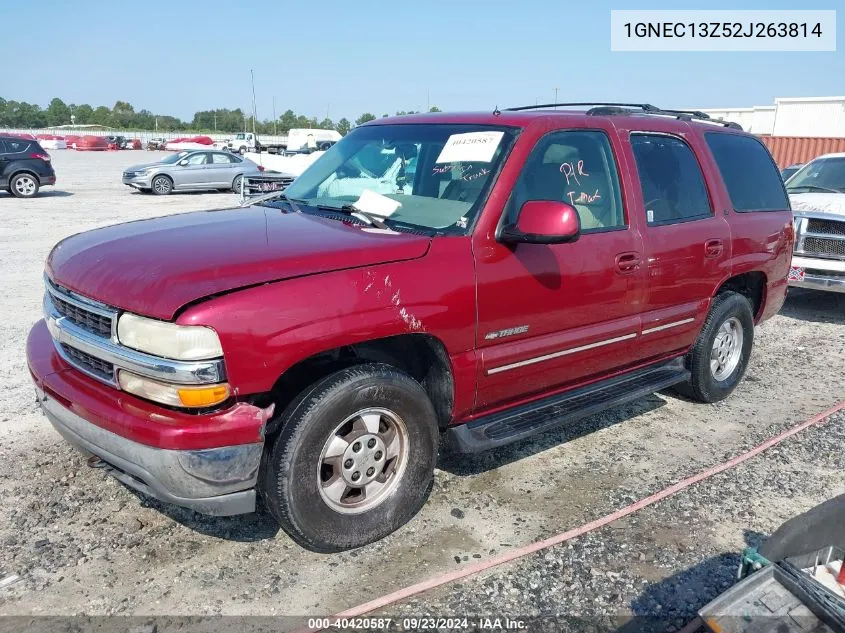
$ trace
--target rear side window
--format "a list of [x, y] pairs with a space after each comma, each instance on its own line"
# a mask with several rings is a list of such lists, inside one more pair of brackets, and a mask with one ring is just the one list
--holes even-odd
[[706, 141], [715, 159], [731, 200], [734, 211], [741, 212], [786, 210], [790, 208], [781, 177], [774, 162], [765, 146], [754, 137], [731, 134], [709, 132], [705, 134]]
[[26, 152], [30, 148], [31, 142], [27, 140], [22, 140], [6, 139], [4, 142], [6, 146], [6, 152], [11, 153], [19, 153]]
[[637, 166], [645, 206], [646, 218], [649, 225], [671, 224], [710, 217], [712, 210], [708, 193], [700, 166], [691, 148], [682, 140], [671, 136], [642, 133], [631, 134], [631, 143]]

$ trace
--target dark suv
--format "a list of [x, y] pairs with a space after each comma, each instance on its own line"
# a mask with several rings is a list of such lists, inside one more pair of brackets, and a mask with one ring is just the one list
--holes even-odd
[[51, 157], [40, 145], [37, 141], [17, 137], [0, 135], [0, 190], [8, 191], [13, 195], [20, 198], [30, 198], [36, 196], [40, 188], [45, 185], [55, 185], [56, 176], [50, 161]]

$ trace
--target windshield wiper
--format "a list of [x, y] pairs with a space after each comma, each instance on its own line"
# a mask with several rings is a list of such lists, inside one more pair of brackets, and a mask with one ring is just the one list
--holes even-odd
[[241, 207], [249, 206], [272, 200], [280, 200], [293, 203], [306, 204], [307, 201], [289, 198], [285, 195], [284, 190], [278, 190], [276, 191], [269, 192], [253, 198], [246, 198], [238, 205]]
[[317, 208], [330, 211], [343, 213], [362, 220], [380, 229], [390, 229], [380, 217], [362, 210], [353, 204], [345, 204], [339, 207], [328, 205], [315, 205]]
[[843, 191], [831, 188], [824, 187], [816, 185], [798, 185], [791, 187], [787, 187], [787, 192], [796, 191], [803, 189], [818, 190], [818, 191], [834, 193], [843, 193]]

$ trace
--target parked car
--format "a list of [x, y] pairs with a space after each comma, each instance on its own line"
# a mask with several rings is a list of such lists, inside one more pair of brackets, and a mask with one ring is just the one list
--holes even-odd
[[804, 165], [801, 163], [796, 163], [785, 168], [781, 170], [781, 179], [785, 182]]
[[[28, 334], [27, 357], [42, 410], [58, 430], [124, 484], [162, 500], [220, 516], [251, 512], [260, 498], [291, 538], [314, 551], [340, 551], [381, 539], [415, 516], [430, 492], [441, 432], [454, 451], [472, 452], [499, 447], [670, 387], [699, 402], [712, 403], [730, 396], [749, 365], [756, 325], [777, 313], [783, 303], [793, 242], [792, 213], [777, 167], [762, 142], [732, 125], [698, 121], [698, 113], [642, 109], [538, 110], [390, 117], [357, 127], [274, 199], [247, 208], [178, 214], [102, 228], [63, 239], [46, 259], [45, 317]], [[405, 165], [414, 157], [415, 169], [385, 170], [385, 164]]]
[[109, 135], [105, 137], [108, 144], [114, 145], [119, 149], [126, 149], [129, 141], [123, 136], [119, 135]]
[[244, 176], [260, 176], [264, 168], [249, 160], [228, 152], [218, 151], [189, 150], [173, 154], [157, 162], [138, 165], [127, 168], [122, 174], [122, 183], [144, 192], [151, 192], [158, 195], [166, 195], [174, 191], [221, 190], [229, 190], [239, 193]]
[[0, 190], [9, 192], [14, 196], [20, 198], [30, 198], [36, 196], [42, 186], [56, 184], [56, 175], [51, 163], [51, 157], [41, 146], [37, 140], [30, 140], [8, 135], [0, 135]]
[[845, 153], [824, 155], [811, 161], [794, 174], [786, 184], [793, 211], [796, 234], [795, 251], [789, 275], [790, 286], [845, 293]]
[[150, 138], [147, 142], [146, 149], [149, 150], [163, 150], [168, 140], [168, 139], [161, 137]]

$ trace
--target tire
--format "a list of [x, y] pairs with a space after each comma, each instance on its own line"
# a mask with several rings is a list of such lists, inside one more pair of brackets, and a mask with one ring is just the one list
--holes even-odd
[[[282, 415], [282, 426], [271, 446], [265, 449], [259, 491], [269, 511], [291, 538], [309, 550], [328, 553], [342, 551], [366, 545], [387, 536], [410, 520], [427, 500], [433, 481], [439, 435], [434, 409], [423, 388], [412, 378], [386, 364], [364, 364], [341, 370], [319, 381], [301, 394]], [[357, 474], [360, 482], [369, 477], [364, 488], [370, 495], [369, 499], [349, 483]], [[327, 453], [336, 452], [336, 457], [323, 457]], [[341, 437], [340, 449], [332, 450]]]
[[173, 189], [173, 182], [167, 175], [159, 175], [154, 177], [151, 183], [152, 187], [152, 192], [157, 195], [167, 195], [171, 193]]
[[734, 292], [725, 292], [716, 296], [696, 342], [686, 359], [686, 365], [691, 374], [689, 381], [678, 385], [674, 388], [681, 395], [702, 403], [713, 403], [727, 398], [738, 385], [746, 371], [753, 345], [754, 331], [753, 313], [749, 301], [741, 294]]
[[238, 151], [240, 153], [238, 154], [244, 155], [246, 152], [246, 148], [245, 146], [241, 146]]
[[9, 190], [12, 195], [18, 198], [31, 198], [36, 196], [40, 188], [39, 180], [36, 176], [28, 172], [23, 172], [13, 176], [9, 182]]
[[243, 185], [243, 175], [239, 175], [234, 178], [232, 185], [231, 191], [237, 194], [241, 194], [241, 189]]

